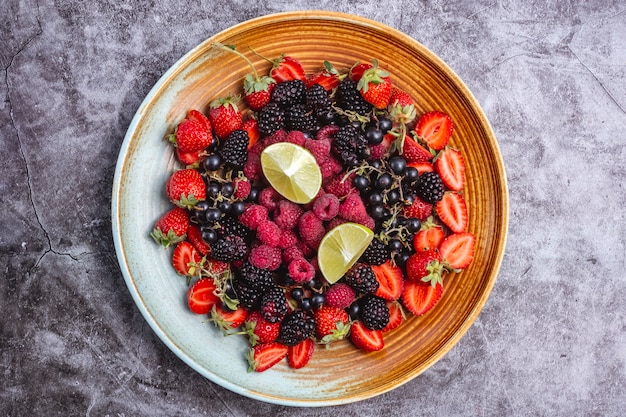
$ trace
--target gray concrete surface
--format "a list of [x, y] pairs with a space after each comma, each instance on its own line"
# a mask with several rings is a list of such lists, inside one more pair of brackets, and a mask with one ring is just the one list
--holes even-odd
[[[626, 5], [622, 0], [398, 1], [386, 5], [374, 0], [336, 2], [300, 0], [266, 2], [66, 1], [7, 0], [0, 5], [0, 96], [0, 137], [3, 157], [0, 161], [0, 416], [492, 416], [623, 416], [626, 409], [626, 280], [625, 265], [626, 147]], [[438, 54], [460, 75], [484, 108], [498, 138], [508, 173], [511, 218], [508, 244], [499, 278], [486, 306], [472, 328], [451, 352], [421, 376], [389, 393], [359, 403], [322, 409], [288, 408], [243, 398], [201, 377], [171, 353], [151, 331], [131, 299], [119, 269], [111, 237], [110, 194], [117, 155], [127, 127], [144, 96], [163, 73], [187, 51], [216, 32], [247, 19], [273, 12], [313, 8], [341, 11], [372, 18], [403, 31]]]

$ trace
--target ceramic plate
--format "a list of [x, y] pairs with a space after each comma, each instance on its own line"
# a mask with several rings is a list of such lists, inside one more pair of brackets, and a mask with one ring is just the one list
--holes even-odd
[[[323, 406], [349, 403], [384, 393], [418, 376], [448, 352], [469, 328], [485, 303], [496, 279], [505, 247], [508, 213], [507, 187], [503, 165], [497, 142], [485, 116], [472, 94], [454, 72], [432, 52], [408, 36], [377, 22], [346, 14], [317, 11], [300, 11], [265, 16], [242, 23], [213, 36], [189, 52], [164, 74], [142, 103], [130, 125], [119, 155], [114, 181], [112, 207], [113, 233], [119, 263], [131, 294], [148, 323], [164, 343], [192, 368], [210, 380], [241, 395], [272, 403], [297, 406]], [[468, 269], [447, 279], [444, 296], [436, 308], [423, 317], [412, 317], [399, 328], [387, 334], [383, 351], [368, 354], [358, 351], [347, 341], [334, 344], [329, 349], [317, 349], [311, 363], [303, 369], [293, 370], [284, 362], [263, 373], [248, 373], [244, 355], [248, 348], [245, 337], [224, 337], [202, 317], [189, 313], [185, 300], [186, 281], [175, 273], [170, 264], [171, 252], [156, 245], [149, 235], [157, 218], [171, 207], [164, 194], [164, 183], [171, 173], [179, 168], [171, 148], [163, 139], [192, 107], [205, 111], [213, 98], [240, 91], [242, 78], [250, 70], [239, 57], [210, 47], [215, 41], [238, 46], [238, 50], [253, 49], [263, 56], [276, 57], [283, 52], [298, 58], [310, 73], [326, 59], [339, 68], [375, 58], [392, 74], [394, 84], [410, 93], [417, 102], [418, 114], [436, 109], [449, 113], [456, 124], [451, 144], [463, 153], [468, 167], [465, 194], [470, 211], [469, 231], [477, 236], [475, 259]], [[250, 53], [250, 58], [261, 72], [268, 70], [268, 63]]]

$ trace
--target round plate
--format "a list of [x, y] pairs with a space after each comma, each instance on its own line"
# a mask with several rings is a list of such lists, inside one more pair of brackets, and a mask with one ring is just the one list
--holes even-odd
[[[394, 29], [374, 21], [346, 14], [318, 11], [299, 11], [265, 16], [242, 23], [213, 36], [189, 52], [164, 74], [142, 103], [131, 123], [121, 149], [115, 173], [112, 204], [113, 235], [120, 266], [132, 296], [148, 323], [167, 346], [192, 368], [215, 383], [245, 396], [277, 404], [301, 406], [338, 405], [365, 399], [390, 390], [416, 377], [445, 355], [470, 327], [484, 305], [495, 282], [504, 252], [508, 218], [508, 197], [504, 168], [496, 139], [482, 110], [468, 89], [454, 72], [432, 52], [411, 38]], [[245, 355], [249, 345], [244, 337], [224, 337], [203, 317], [190, 313], [185, 302], [186, 280], [175, 273], [170, 263], [171, 252], [156, 245], [149, 235], [157, 218], [171, 207], [164, 194], [165, 181], [179, 166], [165, 138], [192, 107], [204, 111], [213, 98], [240, 93], [244, 75], [251, 71], [241, 58], [211, 46], [213, 42], [236, 45], [239, 51], [248, 52], [248, 46], [263, 56], [273, 58], [285, 53], [298, 58], [309, 73], [321, 67], [324, 60], [332, 62], [337, 68], [348, 67], [357, 61], [368, 62], [375, 57], [382, 67], [391, 73], [393, 83], [408, 92], [416, 100], [418, 114], [435, 109], [447, 112], [456, 124], [451, 145], [463, 152], [467, 165], [467, 183], [464, 192], [470, 212], [469, 231], [477, 236], [475, 259], [463, 273], [447, 277], [444, 296], [436, 307], [423, 317], [413, 317], [386, 336], [384, 350], [367, 354], [357, 350], [347, 341], [339, 342], [326, 349], [317, 349], [311, 362], [304, 369], [292, 370], [284, 362], [263, 373], [248, 373]], [[270, 64], [252, 53], [246, 53], [259, 71], [266, 74]]]

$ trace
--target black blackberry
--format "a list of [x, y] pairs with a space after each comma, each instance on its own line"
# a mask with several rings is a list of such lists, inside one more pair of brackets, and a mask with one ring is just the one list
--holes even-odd
[[247, 160], [248, 154], [247, 150], [249, 141], [249, 137], [247, 131], [239, 129], [230, 133], [225, 140], [222, 146], [221, 153], [223, 162], [233, 168], [242, 168]]
[[247, 246], [242, 237], [232, 235], [220, 238], [214, 243], [211, 246], [211, 253], [212, 257], [219, 261], [226, 262], [232, 262], [238, 260], [244, 259], [247, 253]]
[[241, 306], [248, 310], [253, 310], [259, 307], [262, 295], [267, 291], [267, 288], [255, 282], [248, 281], [240, 277], [232, 280], [232, 288]]
[[305, 96], [305, 100], [307, 108], [312, 111], [316, 114], [322, 114], [331, 110], [332, 102], [328, 93], [320, 84], [312, 84], [306, 91]]
[[372, 109], [372, 105], [363, 98], [357, 88], [357, 83], [346, 77], [337, 87], [336, 96], [337, 105], [343, 109], [355, 112], [356, 113], [362, 115], [369, 113]]
[[361, 160], [368, 159], [370, 152], [367, 141], [360, 128], [352, 124], [348, 124], [339, 128], [335, 135], [332, 145], [333, 149], [343, 162], [350, 166], [355, 165]]
[[296, 310], [286, 315], [281, 323], [278, 340], [285, 345], [290, 346], [294, 346], [313, 335], [315, 328], [315, 320], [311, 314], [302, 310]]
[[436, 204], [443, 196], [443, 184], [437, 173], [433, 172], [426, 172], [421, 175], [415, 187], [415, 191], [419, 198], [430, 204]]
[[295, 79], [292, 80], [281, 82], [277, 84], [272, 91], [271, 96], [271, 101], [283, 108], [287, 108], [294, 105], [303, 103], [305, 99], [306, 86], [303, 80]]
[[274, 287], [274, 276], [271, 271], [264, 269], [256, 267], [248, 262], [245, 262], [239, 269], [237, 274], [238, 278], [249, 282], [257, 285], [260, 287], [264, 288], [264, 292]]
[[264, 319], [272, 323], [280, 322], [288, 312], [288, 303], [283, 289], [275, 286], [271, 288], [261, 296], [260, 305], [259, 309]]
[[285, 116], [283, 111], [277, 103], [268, 103], [265, 107], [258, 112], [257, 119], [259, 132], [263, 135], [271, 135], [277, 131], [284, 128], [285, 124]]
[[390, 257], [390, 251], [387, 245], [378, 238], [374, 238], [361, 257], [360, 262], [372, 265], [380, 265], [386, 262]]
[[364, 294], [373, 293], [378, 289], [379, 285], [373, 270], [369, 264], [358, 263], [349, 270], [343, 278], [345, 282], [357, 291]]
[[385, 300], [379, 297], [372, 295], [368, 295], [359, 300], [359, 315], [361, 320], [368, 329], [373, 330], [381, 330], [387, 326], [390, 317], [390, 313]]
[[310, 110], [308, 110], [304, 104], [297, 104], [285, 109], [285, 124], [287, 129], [291, 131], [295, 130], [303, 132], [310, 132], [316, 130], [316, 119]]
[[218, 221], [219, 226], [217, 229], [218, 234], [220, 237], [233, 236], [237, 236], [241, 237], [245, 240], [251, 236], [251, 229], [242, 224], [239, 220], [231, 215], [227, 215], [221, 217]]

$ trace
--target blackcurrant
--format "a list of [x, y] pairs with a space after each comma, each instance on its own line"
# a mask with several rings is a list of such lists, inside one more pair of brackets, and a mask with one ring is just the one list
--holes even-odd
[[360, 175], [356, 175], [353, 180], [353, 185], [360, 191], [364, 191], [368, 188], [369, 184], [369, 180], [366, 176]]
[[381, 193], [377, 192], [373, 192], [368, 195], [367, 199], [368, 203], [372, 206], [380, 206], [383, 202], [383, 196]]
[[348, 311], [349, 315], [352, 320], [356, 320], [359, 318], [360, 308], [358, 302], [354, 302], [349, 306]]
[[380, 129], [383, 133], [387, 133], [393, 126], [393, 124], [391, 120], [387, 118], [381, 117], [378, 124]]
[[323, 294], [317, 293], [311, 297], [311, 305], [313, 309], [317, 309], [321, 307], [324, 303], [325, 301], [325, 297]]
[[294, 300], [299, 301], [303, 299], [304, 295], [304, 291], [303, 289], [299, 287], [296, 287], [292, 289], [290, 293], [291, 296]]
[[403, 246], [402, 242], [398, 239], [391, 239], [389, 242], [389, 247], [392, 252], [399, 252], [403, 247]]
[[231, 208], [231, 204], [229, 201], [225, 200], [224, 200], [220, 202], [217, 207], [222, 213], [226, 213], [230, 212]]
[[392, 189], [386, 193], [386, 197], [388, 205], [393, 205], [399, 202], [400, 200], [400, 192], [396, 189]]
[[404, 180], [411, 184], [412, 183], [413, 183], [418, 179], [419, 175], [419, 174], [418, 170], [414, 167], [408, 166], [404, 174]]
[[369, 126], [365, 131], [365, 137], [369, 145], [376, 145], [380, 144], [383, 140], [384, 136], [383, 132], [379, 129], [373, 126]]
[[420, 230], [421, 226], [421, 221], [417, 218], [409, 218], [407, 221], [407, 229], [408, 229], [410, 233], [415, 233]]
[[213, 243], [217, 241], [218, 237], [218, 236], [215, 230], [210, 228], [205, 228], [202, 232], [202, 239], [206, 241], [208, 243]]
[[241, 214], [245, 211], [245, 203], [242, 201], [234, 201], [231, 205], [231, 211], [230, 211], [232, 215], [237, 216]]
[[390, 174], [388, 173], [384, 173], [380, 175], [376, 181], [375, 187], [380, 190], [384, 190], [390, 187], [393, 182], [393, 180]]
[[204, 161], [204, 168], [208, 171], [215, 171], [219, 169], [221, 167], [222, 163], [222, 159], [220, 155], [218, 154], [212, 154], [208, 156], [207, 156]]
[[222, 196], [227, 197], [227, 198], [233, 195], [234, 191], [234, 186], [232, 183], [228, 182], [223, 184], [222, 185], [220, 191], [221, 192]]
[[208, 184], [207, 189], [207, 196], [210, 197], [216, 197], [218, 194], [220, 190], [220, 186], [218, 183], [212, 182]]
[[222, 214], [221, 210], [215, 207], [210, 207], [212, 208], [207, 209], [205, 213], [205, 217], [208, 222], [215, 222], [219, 220], [221, 218]]
[[398, 155], [395, 155], [390, 158], [389, 159], [389, 165], [393, 172], [398, 175], [402, 175], [405, 171], [407, 167], [407, 163], [406, 159]]

